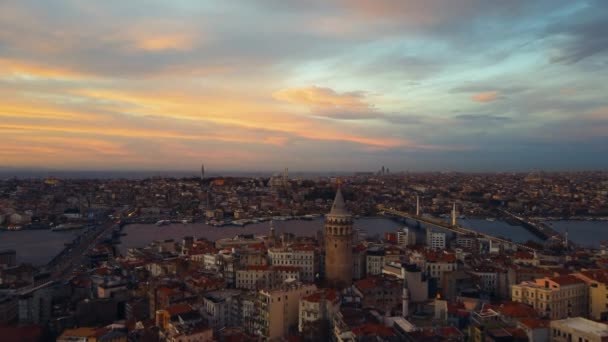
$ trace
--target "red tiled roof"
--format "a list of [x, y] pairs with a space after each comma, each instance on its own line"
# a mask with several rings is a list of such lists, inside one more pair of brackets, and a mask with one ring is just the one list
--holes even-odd
[[158, 289], [158, 292], [162, 295], [166, 296], [170, 296], [179, 292], [180, 291], [174, 288], [162, 287]]
[[522, 251], [518, 251], [514, 253], [513, 258], [516, 259], [525, 259], [529, 260], [530, 259], [534, 259], [534, 254], [529, 252]]
[[443, 337], [449, 337], [447, 338], [456, 337], [464, 336], [462, 332], [456, 328], [452, 326], [447, 326], [449, 327], [442, 327], [436, 330], [436, 333]]
[[449, 302], [447, 303], [448, 307], [448, 313], [450, 314], [454, 314], [458, 313], [459, 310], [464, 310], [465, 308], [465, 307], [464, 303], [460, 302]]
[[191, 305], [185, 303], [181, 303], [169, 307], [167, 310], [169, 312], [170, 316], [174, 316], [184, 314], [190, 312], [194, 310]]
[[572, 275], [562, 275], [564, 276], [560, 276], [550, 279], [551, 280], [555, 282], [561, 286], [565, 286], [579, 284], [586, 284], [583, 280], [576, 277]]
[[299, 251], [314, 251], [315, 249], [315, 247], [311, 245], [297, 245], [290, 247], [294, 250]]
[[101, 267], [94, 270], [97, 275], [108, 275], [112, 272], [106, 267]]
[[270, 267], [265, 265], [248, 265], [246, 268], [246, 270], [257, 271], [266, 271], [270, 269]]
[[390, 337], [396, 335], [394, 330], [381, 324], [373, 323], [366, 323], [359, 326], [353, 327], [352, 332], [358, 337], [367, 336], [371, 336]]
[[382, 287], [389, 288], [393, 288], [402, 286], [397, 278], [391, 278], [384, 276], [372, 276], [374, 277], [369, 277], [356, 281], [354, 285], [360, 290], [366, 290], [374, 288]]
[[581, 272], [582, 275], [593, 280], [601, 283], [608, 284], [608, 270], [589, 270]]
[[2, 336], [2, 342], [37, 342], [41, 340], [42, 332], [42, 327], [34, 325], [17, 327], [13, 326], [0, 326], [0, 336]]
[[456, 258], [455, 254], [451, 253], [440, 252], [432, 251], [427, 251], [425, 254], [426, 261], [429, 262], [439, 262], [452, 263], [456, 262]]
[[303, 300], [310, 302], [314, 302], [316, 303], [320, 302], [323, 291], [325, 294], [325, 299], [328, 301], [332, 302], [337, 299], [338, 294], [336, 290], [327, 288], [319, 291], [317, 291], [303, 298]]
[[353, 251], [356, 252], [361, 252], [366, 250], [368, 248], [361, 244], [358, 245], [353, 247]]
[[494, 309], [502, 314], [502, 315], [514, 318], [523, 318], [538, 317], [538, 314], [534, 308], [525, 304], [516, 302], [504, 302], [498, 306], [494, 306]]
[[531, 329], [544, 328], [545, 328], [549, 327], [550, 321], [548, 320], [539, 319], [531, 318], [524, 318], [519, 320], [520, 323], [525, 326]]

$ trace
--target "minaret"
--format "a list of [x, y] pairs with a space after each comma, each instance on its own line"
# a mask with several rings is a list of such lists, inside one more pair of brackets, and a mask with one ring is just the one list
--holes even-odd
[[419, 197], [417, 194], [416, 199], [416, 216], [419, 216], [420, 214], [420, 208]]
[[457, 225], [456, 216], [456, 206], [455, 202], [453, 203], [452, 216], [451, 214], [452, 218], [452, 226], [456, 226]]
[[329, 214], [325, 215], [325, 264], [326, 268], [325, 273], [328, 284], [333, 287], [339, 288], [343, 288], [351, 285], [352, 281], [353, 261], [352, 249], [353, 239], [353, 220], [351, 215], [346, 208], [345, 202], [340, 187], [340, 182], [338, 179], [338, 187], [333, 205]]
[[407, 283], [405, 283], [403, 289], [402, 308], [402, 317], [404, 318], [408, 318], [409, 314], [409, 291], [407, 287]]
[[273, 220], [271, 220], [270, 223], [270, 227], [269, 240], [272, 242], [273, 246], [276, 242], [276, 233]]

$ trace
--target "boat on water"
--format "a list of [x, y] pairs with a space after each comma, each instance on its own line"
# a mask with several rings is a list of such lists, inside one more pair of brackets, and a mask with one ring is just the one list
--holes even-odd
[[51, 231], [63, 231], [74, 230], [83, 228], [83, 226], [82, 224], [74, 223], [64, 223], [66, 224], [61, 224], [52, 228], [51, 227]]
[[169, 220], [160, 220], [155, 223], [156, 225], [157, 226], [161, 226], [168, 225], [172, 222]]
[[486, 218], [486, 221], [493, 222], [497, 220], [494, 218]]
[[209, 220], [211, 221], [207, 221], [206, 224], [215, 227], [221, 227], [227, 224], [222, 220]]

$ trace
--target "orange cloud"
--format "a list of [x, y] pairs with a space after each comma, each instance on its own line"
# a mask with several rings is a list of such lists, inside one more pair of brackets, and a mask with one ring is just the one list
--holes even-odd
[[494, 91], [488, 91], [490, 92], [485, 92], [479, 93], [473, 96], [472, 96], [471, 100], [477, 102], [485, 103], [492, 102], [498, 99], [498, 92]]
[[193, 44], [193, 40], [192, 36], [184, 34], [166, 34], [164, 35], [160, 35], [148, 37], [144, 37], [140, 39], [135, 42], [137, 48], [148, 51], [176, 50], [188, 50], [192, 48]]
[[86, 76], [82, 73], [67, 69], [62, 67], [43, 65], [24, 61], [0, 58], [0, 76], [16, 76], [31, 77], [49, 79], [62, 79], [66, 80], [75, 79], [81, 79]]
[[593, 110], [587, 115], [586, 115], [589, 119], [596, 120], [604, 121], [608, 121], [608, 106], [604, 106], [606, 107], [601, 107]]
[[277, 91], [273, 95], [274, 99], [285, 101], [296, 104], [301, 104], [309, 106], [334, 107], [341, 107], [355, 109], [368, 109], [369, 105], [363, 101], [361, 93], [353, 92], [339, 93], [329, 88], [313, 86], [311, 87], [285, 89]]
[[[177, 149], [173, 157], [177, 160], [181, 152], [186, 159], [195, 158], [201, 143], [218, 143], [221, 151], [244, 149], [263, 146], [285, 147], [291, 139], [344, 142], [382, 149], [398, 147], [407, 148], [417, 148], [416, 144], [402, 138], [376, 137], [354, 131], [347, 125], [321, 124], [318, 119], [287, 113], [274, 102], [268, 102], [266, 97], [250, 92], [236, 94], [223, 91], [202, 92], [186, 87], [171, 89], [140, 87], [121, 88], [122, 83], [110, 88], [101, 84], [95, 88], [73, 88], [57, 89], [41, 87], [20, 97], [18, 91], [10, 95], [0, 95], [0, 117], [5, 118], [0, 124], [0, 132], [11, 140], [18, 136], [20, 145], [41, 148], [52, 148], [54, 152], [39, 153], [40, 160], [54, 159], [71, 160], [76, 164], [83, 160], [97, 163], [105, 158], [113, 157], [112, 162], [126, 165], [151, 163], [159, 157], [151, 153], [160, 146], [174, 142], [190, 147]], [[312, 88], [308, 93], [282, 93], [295, 101], [328, 106], [353, 107], [368, 107], [359, 93], [336, 93], [330, 89]], [[129, 142], [139, 146], [141, 141], [156, 147], [145, 151], [138, 147], [137, 153], [115, 141]], [[14, 152], [9, 159], [6, 153], [4, 159], [11, 163], [18, 163]], [[254, 157], [261, 160], [257, 152]]]
[[[386, 138], [374, 138], [344, 133], [338, 130], [327, 128], [319, 123], [295, 116], [286, 116], [266, 104], [216, 96], [209, 97], [191, 96], [185, 93], [177, 94], [169, 92], [156, 94], [152, 93], [131, 93], [102, 90], [89, 90], [85, 89], [74, 92], [76, 94], [107, 101], [116, 101], [125, 105], [127, 109], [134, 111], [141, 111], [163, 117], [212, 122], [218, 124], [246, 129], [262, 130], [278, 134], [281, 138], [272, 137], [257, 142], [261, 143], [282, 144], [286, 141], [285, 134], [314, 140], [335, 141], [345, 141], [374, 146], [389, 147], [409, 145], [405, 140]], [[352, 93], [337, 94], [333, 97], [331, 89], [313, 87], [294, 91], [290, 91], [275, 93], [275, 96], [289, 98], [299, 103], [324, 104], [332, 107], [336, 105], [356, 107], [367, 106], [364, 102], [356, 99], [359, 95]]]

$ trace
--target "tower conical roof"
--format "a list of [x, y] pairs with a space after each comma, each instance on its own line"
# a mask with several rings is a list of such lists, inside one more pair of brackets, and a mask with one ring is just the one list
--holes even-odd
[[346, 208], [345, 202], [342, 194], [340, 188], [338, 188], [331, 210], [329, 214], [332, 215], [350, 215], [347, 209]]

